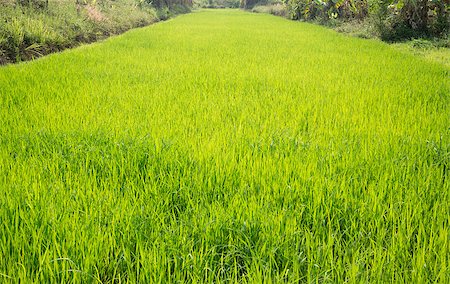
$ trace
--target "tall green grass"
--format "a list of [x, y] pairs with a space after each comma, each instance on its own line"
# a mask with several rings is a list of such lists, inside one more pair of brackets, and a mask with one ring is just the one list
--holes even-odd
[[[84, 43], [96, 41], [111, 35], [122, 33], [132, 28], [145, 26], [159, 20], [154, 9], [149, 4], [132, 0], [100, 0], [88, 1], [62, 0], [22, 1], [0, 0], [0, 65], [34, 59], [55, 52]], [[19, 5], [20, 1], [24, 4]]]
[[449, 69], [397, 51], [382, 42], [345, 37], [321, 27], [265, 15], [226, 10], [218, 11], [205, 10], [127, 33], [102, 42], [57, 54], [33, 62], [0, 68], [0, 282], [153, 283], [198, 282], [308, 282], [323, 283], [400, 282], [413, 283], [450, 281], [449, 217], [450, 86]]

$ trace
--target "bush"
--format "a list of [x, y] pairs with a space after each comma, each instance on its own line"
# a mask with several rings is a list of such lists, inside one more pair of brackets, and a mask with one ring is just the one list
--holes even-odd
[[335, 30], [339, 32], [348, 34], [356, 37], [363, 38], [375, 38], [376, 36], [376, 30], [374, 26], [372, 21], [368, 18], [361, 20], [343, 21], [339, 22], [336, 27]]
[[284, 4], [280, 3], [275, 3], [277, 4], [272, 4], [261, 6], [255, 6], [252, 10], [252, 12], [261, 13], [265, 13], [272, 14], [278, 16], [286, 17], [288, 16], [288, 12]]
[[49, 2], [48, 0], [17, 0], [17, 3], [22, 6], [25, 7], [37, 9], [43, 10], [48, 8]]
[[420, 37], [445, 37], [448, 33], [450, 29], [449, 22], [449, 13], [448, 8], [449, 0], [395, 0], [381, 0], [376, 7], [376, 11], [373, 17], [376, 19], [378, 31], [381, 38], [388, 41], [395, 41]]
[[159, 9], [158, 9], [156, 14], [158, 18], [158, 19], [163, 20], [163, 21], [168, 19], [170, 16], [170, 11], [168, 7], [163, 7]]
[[[364, 21], [368, 19], [375, 24], [378, 36], [382, 39], [388, 41], [395, 41], [406, 39], [421, 37], [447, 37], [450, 30], [449, 6], [450, 0], [285, 0], [285, 7], [288, 17], [295, 20], [301, 20], [312, 21], [328, 25], [333, 25], [341, 21], [346, 22]], [[267, 12], [272, 13], [271, 8], [260, 8], [259, 6], [263, 5], [267, 6], [267, 0], [241, 0], [241, 7], [258, 12]]]
[[199, 8], [239, 8], [240, 3], [239, 0], [197, 0], [195, 1], [194, 2], [194, 7]]
[[292, 19], [317, 20], [327, 21], [339, 18], [340, 19], [363, 19], [368, 13], [368, 4], [366, 0], [327, 0], [323, 1], [319, 0], [288, 0], [287, 3], [288, 10]]
[[189, 13], [191, 11], [189, 7], [185, 5], [179, 4], [174, 4], [171, 8], [171, 13], [172, 15], [181, 14]]

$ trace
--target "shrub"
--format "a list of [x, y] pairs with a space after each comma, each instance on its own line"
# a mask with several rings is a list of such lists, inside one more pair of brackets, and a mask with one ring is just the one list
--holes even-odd
[[17, 3], [22, 6], [25, 7], [37, 9], [43, 10], [48, 8], [49, 2], [48, 0], [17, 0]]
[[196, 0], [192, 3], [194, 3], [194, 7], [199, 8], [239, 8], [240, 4], [240, 0]]
[[377, 27], [381, 38], [388, 41], [394, 41], [404, 39], [409, 39], [417, 37], [434, 37], [432, 36], [442, 37], [449, 33], [449, 13], [448, 8], [449, 0], [381, 0], [376, 7], [375, 18], [377, 23]]
[[253, 12], [260, 13], [267, 13], [279, 16], [286, 17], [288, 16], [288, 13], [286, 8], [284, 4], [280, 3], [275, 3], [277, 4], [273, 4], [261, 6], [255, 6], [252, 10]]
[[[358, 20], [360, 21], [369, 18], [374, 22], [377, 28], [378, 35], [384, 40], [393, 41], [409, 38], [422, 37], [443, 37], [447, 36], [450, 29], [449, 6], [450, 0], [286, 0], [286, 7], [289, 17], [296, 20], [306, 20], [329, 24], [336, 20], [351, 21]], [[256, 3], [264, 3], [266, 0], [254, 2], [258, 0], [242, 0], [245, 8]]]

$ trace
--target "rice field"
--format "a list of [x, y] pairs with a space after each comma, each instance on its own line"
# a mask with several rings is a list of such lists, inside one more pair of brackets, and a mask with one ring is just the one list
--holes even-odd
[[161, 23], [134, 30], [110, 39], [29, 62], [0, 68], [0, 283], [189, 283], [193, 282], [268, 283], [450, 283], [450, 69], [398, 51], [382, 42], [347, 37], [321, 27], [261, 14], [253, 14], [235, 10], [203, 10]]

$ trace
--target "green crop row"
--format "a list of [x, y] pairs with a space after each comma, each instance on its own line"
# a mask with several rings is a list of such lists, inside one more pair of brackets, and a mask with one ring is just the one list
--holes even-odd
[[229, 10], [204, 10], [144, 28], [134, 30], [102, 42], [52, 55], [36, 61], [0, 68], [0, 282], [152, 283], [227, 282], [258, 283], [284, 282], [291, 283], [387, 283], [450, 282], [450, 194], [449, 69], [400, 52], [381, 42], [346, 37], [321, 27], [270, 16]]

